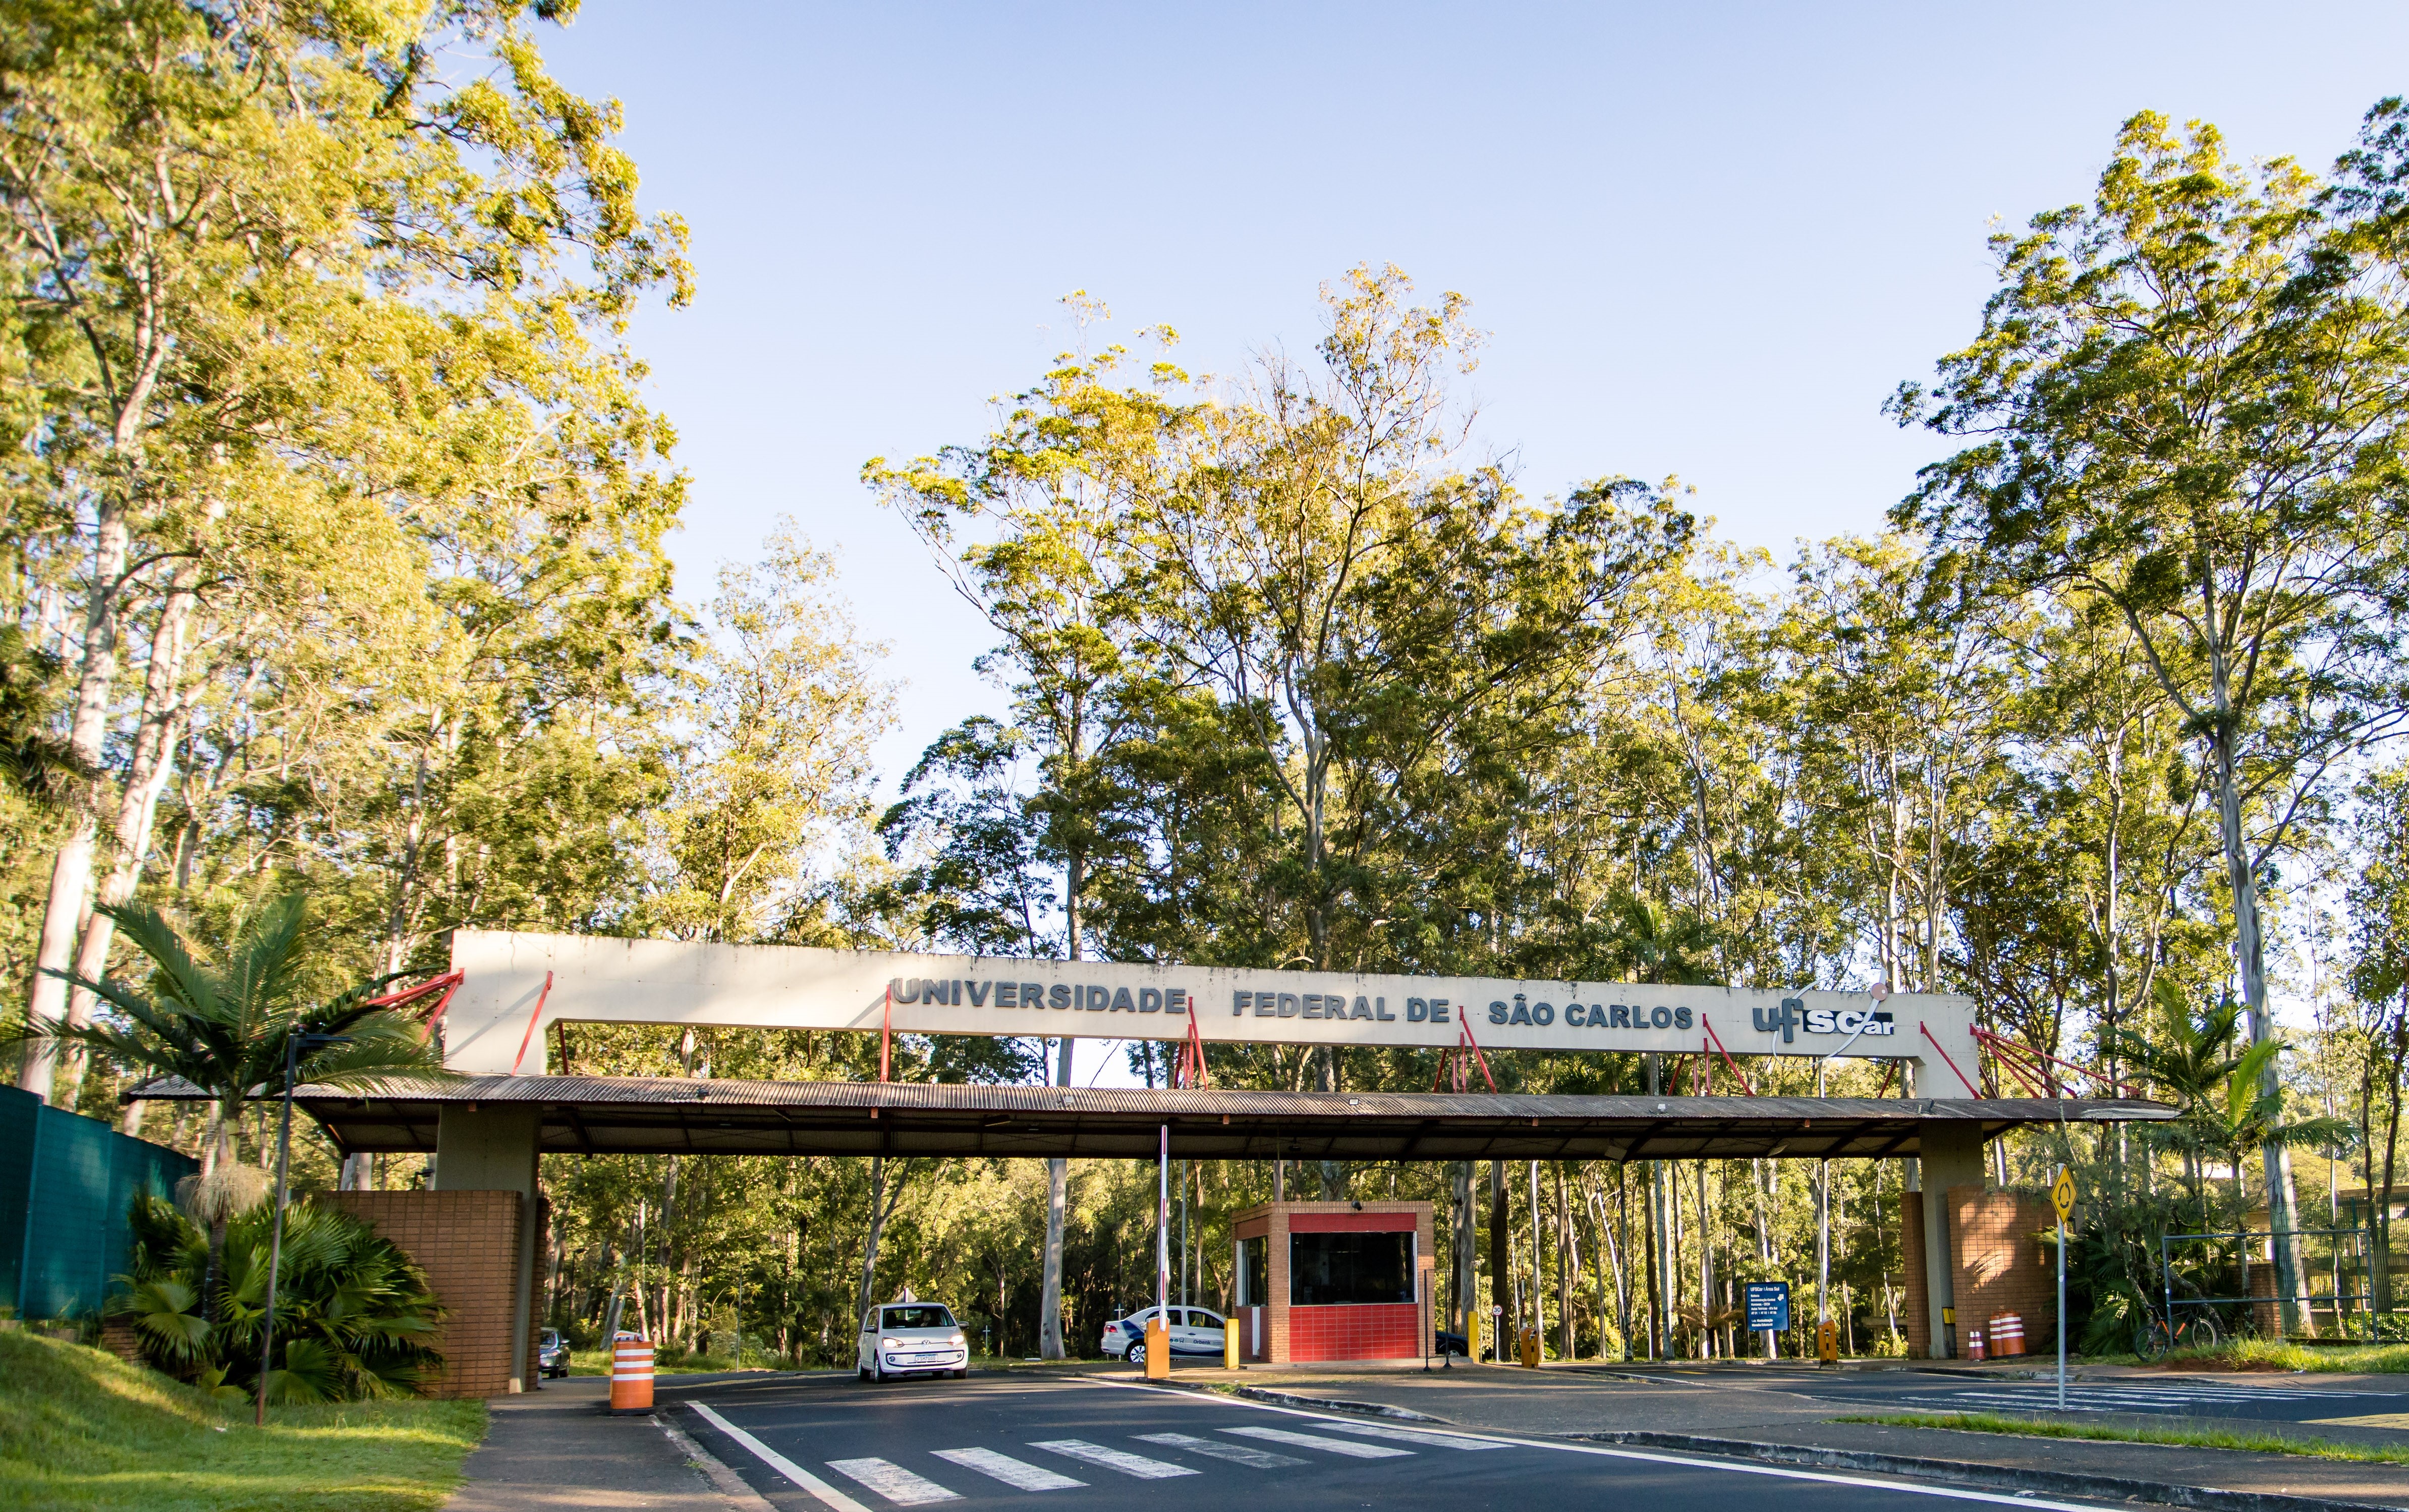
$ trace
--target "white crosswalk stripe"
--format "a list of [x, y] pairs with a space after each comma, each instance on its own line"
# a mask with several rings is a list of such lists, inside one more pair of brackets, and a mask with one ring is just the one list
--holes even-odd
[[1161, 1479], [1201, 1474], [1191, 1467], [1160, 1461], [1077, 1439], [1031, 1442], [1031, 1447], [1090, 1462], [1142, 1479]]
[[916, 1505], [960, 1498], [959, 1494], [886, 1460], [873, 1457], [826, 1462], [830, 1468], [858, 1482], [890, 1502], [900, 1505]]
[[1088, 1484], [1046, 1468], [979, 1447], [932, 1451], [934, 1456], [1024, 1490], [1045, 1490], [1080, 1488]]
[[1456, 1450], [1471, 1451], [1503, 1449], [1511, 1446], [1496, 1442], [1433, 1431], [1403, 1428], [1383, 1424], [1330, 1422], [1325, 1426], [1347, 1433]]
[[1273, 1428], [1250, 1426], [1220, 1430], [1224, 1433], [1243, 1435], [1362, 1459], [1399, 1457], [1413, 1454], [1412, 1450], [1330, 1438]]
[[1133, 1435], [1141, 1440], [1167, 1447], [1180, 1448], [1259, 1469], [1277, 1469], [1305, 1465], [1308, 1462], [1244, 1445], [1227, 1444], [1178, 1433], [1160, 1433]]

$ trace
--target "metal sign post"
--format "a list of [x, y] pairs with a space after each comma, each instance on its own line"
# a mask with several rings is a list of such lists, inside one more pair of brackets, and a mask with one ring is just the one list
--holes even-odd
[[2075, 1204], [2076, 1189], [2070, 1174], [2061, 1163], [2051, 1196], [2056, 1215], [2056, 1323], [2057, 1361], [2056, 1386], [2056, 1405], [2062, 1412], [2066, 1407], [2067, 1360], [2066, 1295], [2066, 1225]]

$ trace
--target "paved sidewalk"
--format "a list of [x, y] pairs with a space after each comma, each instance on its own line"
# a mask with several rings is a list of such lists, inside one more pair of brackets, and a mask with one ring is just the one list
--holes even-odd
[[491, 1400], [489, 1436], [466, 1461], [467, 1483], [446, 1503], [446, 1512], [544, 1512], [603, 1508], [603, 1512], [729, 1512], [738, 1505], [716, 1490], [650, 1417], [609, 1417], [597, 1409], [608, 1391], [602, 1377], [573, 1377], [546, 1383], [541, 1391]]
[[[2409, 1506], [2409, 1466], [2356, 1463], [2285, 1455], [1992, 1434], [1832, 1421], [1838, 1416], [1884, 1410], [1808, 1394], [1831, 1379], [1808, 1368], [1776, 1367], [1681, 1372], [1647, 1368], [1528, 1370], [1458, 1362], [1453, 1371], [1421, 1373], [1283, 1370], [1274, 1373], [1179, 1370], [1174, 1375], [1186, 1385], [1239, 1384], [1269, 1391], [1392, 1405], [1469, 1428], [1536, 1436], [1573, 1437], [1624, 1433], [1677, 1433], [1750, 1442], [1907, 1456], [1979, 1465], [2108, 1476], [2154, 1484], [2318, 1498], [2379, 1506]], [[2313, 1424], [2159, 1417], [2147, 1420], [2163, 1427], [2214, 1427], [2409, 1445], [2409, 1433], [2345, 1430]], [[2318, 1385], [2338, 1384], [2351, 1377], [2317, 1377]]]

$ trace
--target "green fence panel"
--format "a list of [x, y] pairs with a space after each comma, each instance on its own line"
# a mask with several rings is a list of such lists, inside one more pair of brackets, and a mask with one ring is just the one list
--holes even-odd
[[0, 1303], [21, 1314], [22, 1274], [26, 1254], [29, 1208], [42, 1103], [36, 1098], [11, 1087], [0, 1088]]
[[0, 1087], [0, 1297], [22, 1318], [72, 1318], [97, 1312], [111, 1290], [112, 1277], [125, 1270], [130, 1238], [127, 1217], [135, 1194], [143, 1190], [170, 1196], [178, 1179], [197, 1170], [197, 1162], [171, 1149], [117, 1132], [100, 1121], [48, 1106], [22, 1089]]

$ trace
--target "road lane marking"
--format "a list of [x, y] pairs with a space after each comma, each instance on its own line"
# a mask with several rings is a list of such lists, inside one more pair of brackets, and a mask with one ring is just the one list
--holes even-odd
[[789, 1481], [813, 1494], [833, 1512], [872, 1512], [868, 1507], [772, 1448], [752, 1434], [731, 1423], [725, 1417], [705, 1403], [689, 1403], [694, 1411]]
[[873, 1457], [827, 1462], [829, 1467], [863, 1485], [898, 1505], [916, 1505], [960, 1498], [959, 1494], [886, 1460]]
[[1160, 1461], [1076, 1439], [1032, 1441], [1031, 1447], [1090, 1462], [1142, 1479], [1161, 1479], [1201, 1474], [1193, 1468]]
[[2362, 1427], [2409, 1432], [2409, 1414], [2392, 1413], [2314, 1419], [2307, 1420], [2309, 1424]]
[[1243, 1445], [1227, 1444], [1178, 1433], [1161, 1433], [1132, 1435], [1140, 1440], [1182, 1449], [1261, 1469], [1278, 1469], [1305, 1465], [1309, 1462]]
[[1456, 1450], [1474, 1451], [1500, 1449], [1509, 1446], [1495, 1442], [1456, 1434], [1397, 1427], [1382, 1424], [1341, 1423], [1333, 1421], [1328, 1426], [1347, 1433]]
[[[2056, 1512], [2099, 1512], [2102, 1504], [2056, 1502], [2030, 1494], [1994, 1492], [1912, 1480], [1882, 1480], [1868, 1476], [1702, 1458], [1661, 1451], [1531, 1439], [1499, 1434], [1484, 1434], [1490, 1441], [1511, 1446], [1695, 1469], [1850, 1487], [1872, 1490]], [[1107, 1389], [1135, 1390], [1206, 1404], [1299, 1418], [1334, 1427], [1329, 1417], [1312, 1411], [1219, 1396], [1207, 1397], [1177, 1388], [1166, 1389], [1101, 1377], [1085, 1377], [1063, 1383], [1066, 1389]]]
[[1378, 1445], [1363, 1444], [1262, 1426], [1244, 1426], [1222, 1429], [1222, 1433], [1243, 1435], [1362, 1459], [1372, 1459], [1410, 1456], [1415, 1451]]
[[1024, 1490], [1044, 1490], [1080, 1488], [1088, 1484], [1046, 1468], [979, 1447], [931, 1451], [934, 1456]]

